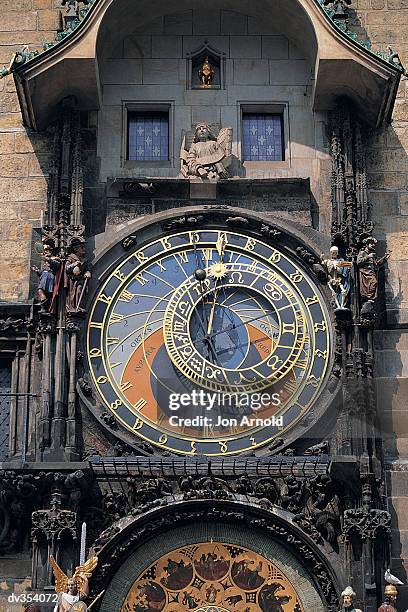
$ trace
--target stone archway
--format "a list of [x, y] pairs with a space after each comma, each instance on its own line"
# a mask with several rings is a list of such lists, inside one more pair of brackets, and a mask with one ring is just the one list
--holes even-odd
[[[155, 534], [149, 531], [151, 537], [140, 546], [131, 545], [133, 538], [131, 533], [121, 535], [129, 542], [124, 546], [119, 544], [119, 548], [131, 550], [126, 558], [121, 552], [103, 596], [99, 612], [185, 612], [191, 609], [203, 612], [303, 612], [312, 609], [316, 612], [324, 612], [331, 607], [306, 562], [298, 557], [293, 550], [285, 545], [285, 541], [270, 533], [251, 529], [251, 522], [239, 523], [239, 513], [234, 513], [236, 520], [227, 523], [223, 520], [208, 523], [200, 512], [195, 521], [177, 526], [174, 522], [167, 531]], [[298, 538], [288, 538], [298, 549], [298, 553], [310, 554]], [[316, 559], [312, 567], [323, 567]], [[101, 559], [109, 554], [109, 545]]]

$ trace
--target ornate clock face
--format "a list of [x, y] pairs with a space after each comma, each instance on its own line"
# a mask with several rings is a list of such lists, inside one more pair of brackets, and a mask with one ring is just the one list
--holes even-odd
[[168, 234], [145, 245], [133, 253], [114, 270], [103, 284], [92, 306], [87, 330], [87, 349], [90, 371], [101, 398], [122, 425], [137, 435], [159, 446], [179, 453], [216, 455], [238, 453], [264, 445], [276, 436], [280, 437], [310, 409], [317, 398], [326, 375], [331, 353], [330, 325], [327, 312], [318, 289], [299, 266], [283, 253], [251, 236], [219, 229], [204, 229]]
[[154, 610], [170, 612], [186, 612], [193, 609], [197, 612], [256, 612], [285, 610], [305, 611], [297, 590], [297, 585], [292, 584], [280, 568], [271, 561], [250, 549], [222, 542], [210, 543], [196, 543], [168, 552], [152, 564], [135, 580], [126, 596], [121, 612], [140, 612], [147, 610]]

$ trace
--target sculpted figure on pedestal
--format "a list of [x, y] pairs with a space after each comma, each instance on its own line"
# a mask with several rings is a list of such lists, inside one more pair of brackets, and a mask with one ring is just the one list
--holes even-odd
[[360, 295], [363, 302], [375, 300], [377, 296], [378, 280], [378, 272], [379, 268], [385, 261], [389, 259], [391, 252], [387, 251], [381, 258], [376, 258], [376, 250], [377, 240], [371, 236], [362, 241], [364, 242], [357, 256], [357, 264], [359, 271], [359, 275]]
[[207, 123], [199, 123], [195, 129], [193, 141], [189, 148], [185, 136], [183, 139], [180, 155], [181, 163], [181, 172], [185, 177], [192, 176], [198, 177], [204, 180], [210, 179], [215, 180], [221, 178], [229, 178], [230, 175], [227, 169], [231, 162], [232, 138], [232, 128], [222, 128], [216, 137]]
[[330, 258], [326, 258], [322, 254], [321, 262], [328, 275], [328, 286], [333, 296], [337, 308], [343, 309], [348, 307], [350, 290], [350, 269], [352, 264], [339, 257], [338, 247], [332, 246], [330, 250]]
[[41, 262], [41, 267], [32, 266], [32, 270], [36, 272], [38, 276], [38, 297], [43, 307], [47, 305], [53, 294], [56, 274], [61, 264], [61, 259], [54, 254], [55, 247], [53, 241], [45, 241], [42, 247]]
[[380, 607], [378, 608], [378, 612], [397, 612], [396, 602], [397, 602], [398, 593], [397, 586], [403, 585], [403, 583], [387, 569], [384, 576], [385, 581], [388, 583], [385, 588], [384, 593], [384, 601]]
[[394, 585], [388, 584], [385, 588], [384, 594], [385, 596], [384, 601], [378, 609], [378, 612], [397, 612], [396, 604], [397, 600], [398, 591]]
[[85, 245], [82, 240], [76, 239], [71, 244], [71, 252], [67, 257], [65, 266], [66, 276], [67, 297], [66, 302], [66, 308], [68, 313], [81, 312], [86, 312], [83, 306], [86, 288], [88, 281], [91, 277], [91, 275], [86, 257]]
[[83, 564], [77, 567], [72, 578], [68, 577], [59, 566], [51, 555], [50, 560], [53, 570], [55, 578], [55, 589], [59, 596], [53, 612], [70, 612], [75, 604], [82, 601], [82, 599], [87, 597], [89, 593], [88, 579], [91, 577], [92, 573], [96, 566], [98, 561], [97, 557], [92, 557]]
[[338, 612], [363, 612], [354, 606], [354, 599], [356, 595], [354, 591], [351, 586], [347, 586], [341, 594], [342, 600], [342, 606]]
[[207, 56], [204, 61], [198, 73], [200, 81], [202, 87], [210, 87], [213, 83], [214, 78], [215, 74], [214, 68], [210, 64], [208, 56]]

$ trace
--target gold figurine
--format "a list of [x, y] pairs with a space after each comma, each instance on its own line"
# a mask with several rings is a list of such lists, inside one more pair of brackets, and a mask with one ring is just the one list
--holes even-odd
[[98, 561], [98, 557], [92, 557], [81, 565], [76, 567], [74, 574], [70, 579], [63, 571], [55, 560], [53, 556], [50, 556], [50, 561], [55, 578], [55, 590], [59, 595], [57, 603], [53, 612], [67, 612], [71, 610], [73, 605], [82, 601], [82, 598], [87, 597], [89, 592], [88, 581], [97, 565]]
[[205, 88], [212, 87], [213, 83], [215, 72], [214, 68], [210, 64], [208, 56], [206, 56], [205, 60], [198, 73], [201, 85], [201, 87]]

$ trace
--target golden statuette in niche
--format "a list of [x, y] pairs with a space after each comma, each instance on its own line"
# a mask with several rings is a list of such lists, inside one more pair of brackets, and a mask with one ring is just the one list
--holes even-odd
[[207, 55], [205, 59], [199, 70], [198, 74], [200, 82], [201, 87], [205, 88], [212, 87], [213, 83], [215, 72], [214, 68], [210, 64], [208, 56]]

